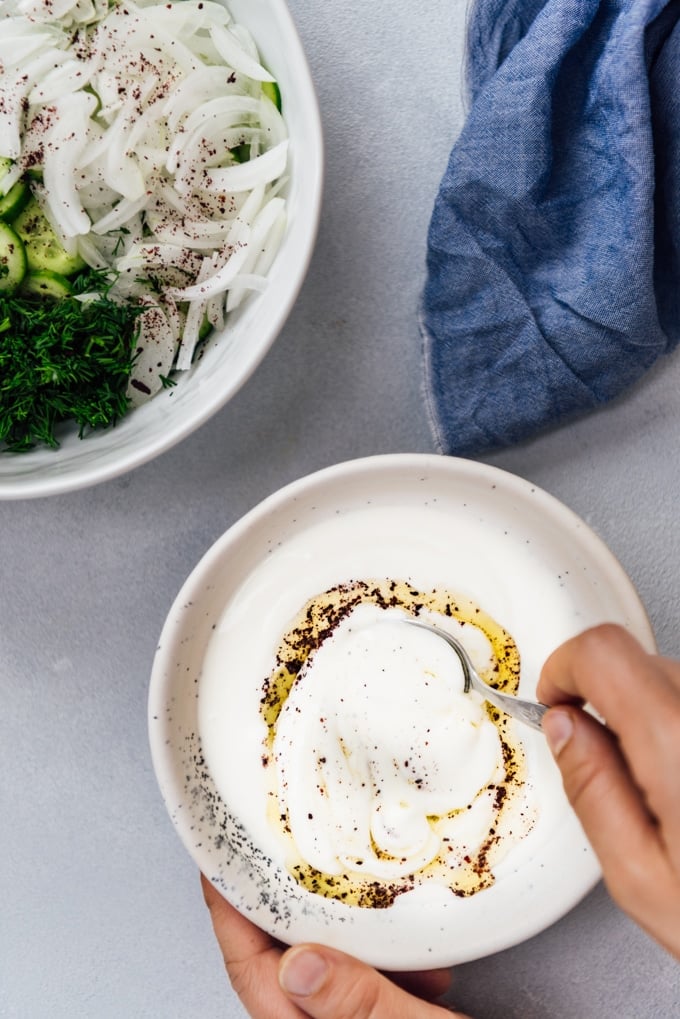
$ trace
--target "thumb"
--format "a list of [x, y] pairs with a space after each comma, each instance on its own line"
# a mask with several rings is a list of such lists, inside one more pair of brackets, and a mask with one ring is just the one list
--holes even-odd
[[282, 990], [303, 1013], [316, 1019], [391, 1019], [395, 1016], [406, 1019], [467, 1019], [462, 1015], [424, 1001], [399, 988], [376, 970], [341, 952], [318, 945], [301, 945], [287, 951], [282, 958], [279, 969], [279, 980]]

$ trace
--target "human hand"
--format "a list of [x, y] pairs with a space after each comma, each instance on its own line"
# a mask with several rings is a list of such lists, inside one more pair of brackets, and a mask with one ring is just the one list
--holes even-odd
[[[587, 631], [562, 645], [552, 654], [544, 666], [538, 686], [538, 699], [549, 705], [558, 705], [544, 716], [543, 728], [562, 774], [566, 792], [601, 863], [605, 882], [614, 900], [653, 937], [680, 960], [680, 663], [648, 653], [628, 632], [609, 623]], [[587, 701], [607, 723], [606, 728], [579, 707]]]
[[340, 952], [318, 945], [287, 949], [248, 921], [225, 901], [202, 874], [201, 879], [205, 899], [232, 985], [252, 1019], [302, 1019], [306, 1016], [322, 1019], [424, 1019], [468, 1019], [430, 1002], [448, 989], [449, 970], [434, 970], [421, 973], [393, 975], [394, 982], [368, 966]]

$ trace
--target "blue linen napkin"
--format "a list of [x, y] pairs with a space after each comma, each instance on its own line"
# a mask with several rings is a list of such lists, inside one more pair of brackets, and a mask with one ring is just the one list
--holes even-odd
[[680, 0], [477, 0], [468, 27], [468, 82], [470, 109], [440, 185], [428, 232], [426, 281], [421, 306], [426, 398], [436, 440], [442, 452], [473, 455], [515, 443], [610, 400], [638, 379], [660, 355], [675, 347], [680, 333]]

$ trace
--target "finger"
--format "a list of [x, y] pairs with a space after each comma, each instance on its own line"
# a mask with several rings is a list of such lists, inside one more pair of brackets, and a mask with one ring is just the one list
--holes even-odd
[[258, 955], [273, 947], [273, 940], [264, 932], [250, 922], [225, 900], [202, 873], [201, 881], [204, 898], [210, 912], [215, 934], [228, 966]]
[[562, 774], [565, 791], [602, 866], [605, 882], [618, 904], [667, 947], [680, 946], [677, 918], [680, 901], [680, 882], [668, 859], [655, 822], [650, 816], [612, 733], [577, 707], [552, 708], [544, 717], [543, 728]]
[[629, 672], [647, 671], [654, 659], [627, 630], [613, 624], [604, 624], [589, 629], [565, 642], [550, 655], [543, 667], [537, 689], [537, 697], [546, 704], [587, 701], [610, 723], [612, 719], [612, 709], [616, 712], [617, 695], [620, 686], [623, 693], [630, 692]]
[[677, 847], [680, 840], [680, 785], [676, 780], [680, 759], [680, 698], [676, 681], [680, 668], [678, 664], [647, 653], [631, 634], [617, 626], [605, 625], [587, 631], [563, 645], [546, 662], [539, 682], [538, 696], [548, 704], [563, 703], [577, 696], [588, 701], [617, 735], [633, 776], [654, 815], [664, 819], [665, 834], [670, 847]]
[[282, 951], [277, 942], [250, 922], [225, 900], [202, 874], [201, 881], [204, 897], [209, 910], [216, 938], [224, 959], [225, 966], [232, 985], [252, 1019], [299, 1019], [304, 1015], [281, 991], [278, 978], [279, 963]]
[[303, 945], [289, 950], [282, 958], [279, 974], [281, 987], [304, 1014], [319, 1019], [393, 1019], [396, 1015], [403, 1019], [467, 1019], [459, 1013], [452, 1013], [446, 1009], [419, 999], [397, 986], [380, 973], [359, 961], [334, 950], [316, 945]]

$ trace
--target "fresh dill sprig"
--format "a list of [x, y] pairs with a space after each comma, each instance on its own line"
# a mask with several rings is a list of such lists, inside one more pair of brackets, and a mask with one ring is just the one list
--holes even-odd
[[109, 270], [88, 268], [81, 271], [74, 276], [69, 280], [74, 295], [80, 295], [88, 293], [95, 293], [106, 297], [117, 278], [117, 274]]
[[62, 421], [75, 421], [82, 438], [87, 429], [105, 428], [116, 423], [129, 410], [126, 390], [135, 357], [136, 323], [142, 306], [114, 302], [107, 296], [110, 283], [99, 273], [84, 273], [77, 283], [80, 294], [96, 292], [97, 296], [83, 301], [68, 297], [53, 301], [23, 297], [0, 297], [0, 449], [13, 452], [25, 451], [40, 443], [54, 448], [59, 445], [54, 433], [55, 426]]

